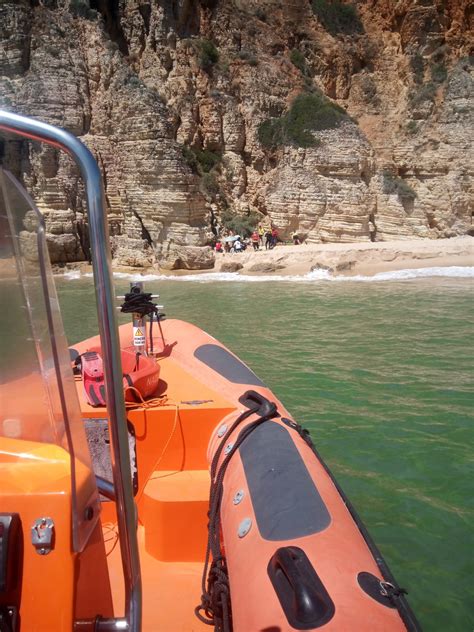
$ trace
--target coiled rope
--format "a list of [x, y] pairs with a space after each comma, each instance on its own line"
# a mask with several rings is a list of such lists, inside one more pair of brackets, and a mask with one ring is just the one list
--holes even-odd
[[166, 315], [164, 314], [160, 314], [157, 305], [152, 302], [152, 294], [143, 292], [130, 292], [125, 294], [125, 298], [121, 308], [121, 313], [135, 313], [143, 317], [147, 315], [152, 316], [150, 319], [150, 351], [153, 352], [153, 336], [152, 332], [153, 324], [153, 316], [156, 317], [164, 348], [165, 342], [160, 320]]
[[[223, 460], [219, 468], [217, 466], [224, 447], [237, 426], [259, 410], [259, 407], [253, 407], [243, 412], [235, 421], [222, 439], [212, 460], [210, 473], [211, 478], [208, 531], [208, 539], [202, 581], [202, 591], [201, 602], [195, 609], [195, 613], [199, 620], [208, 625], [213, 625], [216, 632], [232, 632], [232, 616], [230, 600], [230, 591], [227, 564], [221, 550], [220, 526], [220, 509], [223, 492], [223, 482], [227, 468], [232, 457], [241, 445], [254, 430], [264, 422], [277, 416], [277, 408], [273, 402], [271, 410], [265, 415], [247, 425], [240, 433], [233, 446]], [[212, 564], [209, 563], [212, 554]]]
[[126, 386], [124, 389], [124, 395], [129, 391], [137, 398], [137, 401], [129, 401], [125, 400], [125, 405], [126, 409], [144, 408], [146, 409], [158, 407], [165, 406], [169, 405], [169, 403], [167, 395], [156, 396], [156, 397], [145, 400], [140, 392], [136, 387], [132, 386]]

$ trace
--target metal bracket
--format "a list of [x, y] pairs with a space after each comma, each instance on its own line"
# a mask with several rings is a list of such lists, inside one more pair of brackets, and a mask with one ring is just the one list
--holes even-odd
[[226, 424], [224, 424], [220, 426], [218, 430], [217, 435], [219, 438], [223, 437], [225, 433], [226, 433], [228, 428]]
[[250, 530], [252, 526], [252, 522], [251, 518], [248, 517], [243, 519], [240, 523], [238, 527], [238, 538], [242, 538], [246, 536]]
[[7, 632], [16, 632], [18, 629], [18, 609], [13, 606], [0, 606], [0, 630]]
[[244, 490], [238, 490], [235, 494], [233, 498], [233, 503], [234, 505], [238, 505], [242, 500], [243, 499], [245, 494]]
[[54, 547], [54, 521], [48, 517], [43, 517], [36, 520], [31, 528], [31, 541], [36, 550], [39, 555], [48, 555]]

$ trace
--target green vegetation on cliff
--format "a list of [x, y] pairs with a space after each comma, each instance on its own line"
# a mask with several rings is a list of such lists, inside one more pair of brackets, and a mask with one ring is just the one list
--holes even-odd
[[436, 92], [436, 86], [433, 82], [429, 82], [420, 86], [414, 91], [409, 94], [409, 102], [412, 107], [415, 107], [425, 102], [433, 102], [435, 98]]
[[258, 129], [259, 142], [266, 148], [273, 148], [284, 145], [293, 145], [299, 147], [309, 147], [316, 146], [319, 142], [314, 136], [312, 132], [336, 128], [345, 120], [350, 119], [343, 109], [329, 100], [324, 95], [315, 93], [305, 93], [298, 96], [293, 102], [288, 112], [280, 118], [270, 118], [261, 123]]
[[182, 153], [185, 160], [189, 167], [197, 174], [202, 175], [209, 172], [220, 162], [221, 158], [220, 154], [211, 151], [207, 149], [202, 150], [200, 149], [193, 149], [187, 146], [182, 146]]
[[301, 51], [297, 49], [293, 49], [290, 54], [290, 60], [293, 65], [300, 70], [303, 75], [308, 75], [309, 73], [306, 63], [305, 57]]
[[221, 220], [223, 227], [243, 237], [249, 237], [256, 227], [262, 218], [258, 213], [251, 211], [245, 215], [235, 214], [229, 209], [225, 209], [221, 215]]
[[187, 146], [182, 146], [182, 154], [185, 161], [194, 173], [200, 176], [200, 187], [202, 192], [212, 197], [218, 193], [220, 189], [218, 181], [215, 173], [219, 166], [221, 159], [221, 155], [206, 149], [194, 149]]
[[430, 69], [431, 78], [433, 82], [438, 83], [444, 83], [446, 80], [448, 75], [446, 66], [442, 63], [437, 63], [432, 65]]
[[70, 12], [77, 17], [81, 17], [91, 21], [95, 21], [99, 19], [99, 14], [96, 9], [91, 9], [88, 2], [84, 0], [71, 0], [69, 7]]
[[206, 71], [210, 70], [214, 64], [218, 62], [219, 58], [219, 54], [218, 50], [213, 42], [209, 40], [205, 39], [198, 40], [199, 50], [199, 64], [202, 69]]
[[413, 56], [409, 57], [409, 61], [411, 69], [413, 73], [413, 77], [415, 84], [419, 85], [423, 83], [424, 75], [424, 62], [423, 58], [419, 52], [416, 52]]
[[351, 34], [363, 32], [363, 28], [356, 9], [351, 3], [346, 4], [340, 0], [312, 0], [311, 6], [314, 13], [327, 31], [333, 35], [342, 34]]
[[417, 196], [416, 192], [401, 178], [393, 175], [388, 172], [383, 172], [383, 192], [386, 194], [397, 194], [401, 201], [406, 200], [413, 201]]

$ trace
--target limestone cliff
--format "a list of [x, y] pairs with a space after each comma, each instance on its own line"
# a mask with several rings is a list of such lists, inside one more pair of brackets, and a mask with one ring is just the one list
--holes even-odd
[[[473, 231], [473, 64], [472, 51], [474, 11], [468, 0], [360, 0], [356, 3], [322, 0], [3, 0], [0, 4], [0, 106], [68, 128], [92, 149], [103, 172], [114, 260], [120, 265], [156, 265], [169, 268], [204, 268], [213, 266], [213, 254], [208, 245], [218, 230], [236, 214], [277, 224], [284, 238], [295, 228], [307, 241], [382, 241], [395, 238], [448, 237]], [[88, 256], [87, 222], [78, 172], [68, 159], [52, 149], [9, 140], [2, 143], [3, 161], [24, 181], [45, 214], [51, 255], [54, 262], [82, 260]], [[304, 103], [322, 103], [337, 123], [308, 122], [308, 113], [294, 107], [299, 95], [313, 95]], [[271, 141], [262, 134], [271, 130]]]

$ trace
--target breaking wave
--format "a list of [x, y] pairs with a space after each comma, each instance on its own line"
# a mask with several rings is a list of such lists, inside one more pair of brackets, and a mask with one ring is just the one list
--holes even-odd
[[[217, 282], [249, 282], [254, 283], [263, 282], [306, 283], [322, 281], [341, 282], [372, 282], [399, 281], [435, 277], [470, 278], [474, 278], [474, 267], [450, 266], [452, 267], [437, 267], [413, 269], [408, 269], [386, 272], [381, 272], [371, 276], [356, 275], [352, 276], [335, 276], [327, 270], [316, 270], [303, 275], [252, 275], [235, 273], [213, 272], [178, 275], [149, 274], [114, 272], [114, 278], [135, 281], [181, 281], [202, 283]], [[82, 273], [76, 269], [64, 273], [63, 277], [73, 280], [93, 277], [92, 273]]]
[[71, 271], [64, 272], [62, 276], [63, 276], [68, 279], [72, 280], [79, 279], [86, 276], [85, 273], [83, 276], [79, 270], [69, 270]]

